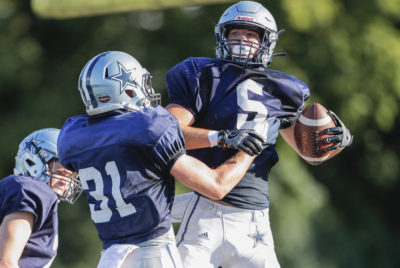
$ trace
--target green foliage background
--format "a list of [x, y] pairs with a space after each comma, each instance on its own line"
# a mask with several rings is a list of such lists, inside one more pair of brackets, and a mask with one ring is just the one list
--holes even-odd
[[[400, 169], [399, 165], [400, 51], [400, 0], [274, 0], [262, 2], [274, 15], [279, 27], [287, 30], [281, 37], [275, 52], [286, 52], [288, 56], [275, 58], [270, 68], [297, 76], [311, 87], [312, 96], [308, 103], [319, 102], [336, 112], [354, 134], [354, 144], [335, 158], [319, 166], [313, 167], [304, 162], [282, 139], [278, 141], [279, 162], [275, 167], [270, 179], [272, 204], [270, 212], [277, 253], [282, 267], [315, 268], [400, 267], [399, 240]], [[214, 44], [213, 25], [230, 4], [140, 12], [57, 21], [39, 19], [32, 13], [28, 1], [0, 0], [0, 176], [4, 177], [11, 173], [14, 163], [12, 155], [21, 139], [34, 130], [46, 127], [61, 127], [67, 117], [85, 112], [77, 88], [78, 75], [86, 62], [92, 57], [105, 50], [120, 50], [132, 54], [152, 73], [154, 88], [163, 94], [165, 106], [167, 99], [164, 77], [168, 69], [189, 56], [214, 57]], [[100, 256], [101, 246], [95, 230], [91, 223], [85, 198], [81, 198], [75, 206], [60, 204], [60, 239], [59, 254], [52, 267], [95, 267]], [[187, 190], [178, 185], [179, 194]]]

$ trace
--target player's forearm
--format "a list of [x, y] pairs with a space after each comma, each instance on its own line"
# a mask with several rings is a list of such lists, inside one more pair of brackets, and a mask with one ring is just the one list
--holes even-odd
[[193, 149], [210, 147], [210, 142], [208, 138], [209, 131], [211, 130], [191, 127], [195, 120], [193, 114], [188, 110], [182, 106], [172, 103], [167, 106], [168, 111], [177, 118], [180, 124], [186, 143], [186, 149]]
[[285, 129], [281, 129], [279, 130], [280, 134], [289, 145], [300, 155], [300, 154], [296, 145], [294, 135], [294, 126], [292, 126], [290, 127]]
[[186, 149], [194, 149], [210, 147], [210, 142], [208, 136], [210, 130], [181, 125], [182, 130], [186, 143]]
[[13, 244], [14, 244], [10, 236], [7, 231], [5, 226], [0, 226], [0, 267], [3, 268], [11, 268], [18, 267], [18, 260], [19, 258], [12, 249], [14, 248]]
[[230, 192], [243, 177], [249, 168], [251, 164], [255, 158], [255, 156], [252, 157], [241, 151], [239, 151], [236, 155], [231, 158], [227, 160], [221, 165], [215, 169], [218, 175], [216, 179], [216, 183], [220, 189], [222, 197], [219, 199], [222, 199], [226, 194]]
[[239, 153], [226, 161], [216, 169], [212, 169], [210, 168], [202, 162], [194, 158], [187, 155], [184, 155], [177, 159], [170, 172], [176, 179], [186, 186], [213, 200], [218, 200], [223, 198], [240, 180], [244, 175], [254, 158], [249, 156], [242, 152]]
[[0, 258], [1, 268], [6, 267], [18, 267], [18, 261], [29, 238], [31, 234], [33, 226], [34, 218], [33, 214], [26, 212], [13, 212], [4, 217], [2, 224], [0, 226]]
[[182, 156], [178, 158], [172, 167], [170, 173], [180, 182], [184, 185], [211, 199], [221, 199], [221, 194], [223, 194], [220, 186], [217, 182], [218, 178], [218, 174], [215, 170], [210, 168], [202, 162], [190, 156], [186, 155], [182, 155]]
[[17, 262], [11, 262], [5, 259], [0, 259], [0, 267], [3, 268], [19, 268], [18, 264], [18, 260]]

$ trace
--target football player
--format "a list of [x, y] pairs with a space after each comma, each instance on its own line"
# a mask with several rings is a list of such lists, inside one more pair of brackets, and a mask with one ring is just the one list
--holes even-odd
[[[210, 166], [217, 166], [235, 153], [230, 149], [223, 150], [216, 145], [215, 138], [220, 128], [235, 129], [253, 129], [263, 136], [268, 132], [268, 127], [262, 123], [269, 119], [280, 125], [280, 135], [297, 151], [293, 133], [294, 125], [310, 93], [307, 85], [293, 76], [267, 68], [271, 61], [279, 33], [274, 19], [270, 12], [258, 2], [243, 1], [229, 7], [223, 14], [214, 29], [217, 41], [216, 59], [204, 58], [189, 58], [173, 67], [167, 74], [166, 79], [169, 96], [169, 104], [167, 108], [180, 122], [187, 145], [188, 153]], [[177, 244], [185, 267], [279, 267], [274, 248], [268, 213], [270, 203], [268, 193], [268, 177], [271, 169], [279, 159], [274, 146], [267, 146], [255, 160], [240, 182], [220, 201], [211, 200], [200, 194], [178, 196], [173, 211], [178, 211], [174, 218], [179, 219], [179, 211], [185, 211], [177, 237]], [[331, 136], [322, 142], [330, 143], [328, 151], [350, 145], [352, 137], [338, 118], [338, 127], [325, 130]], [[189, 197], [188, 206], [184, 201]]]
[[0, 181], [0, 267], [42, 268], [49, 267], [56, 255], [58, 244], [58, 216], [57, 212], [59, 199], [73, 204], [82, 192], [81, 184], [76, 178], [76, 174], [64, 168], [58, 160], [57, 147], [58, 129], [49, 128], [36, 131], [27, 136], [20, 144], [15, 158], [16, 162], [14, 171], [14, 175], [9, 176]]
[[104, 248], [98, 267], [182, 267], [176, 245], [170, 218], [170, 211], [174, 197], [174, 178], [189, 187], [213, 200], [220, 200], [238, 182], [254, 159], [251, 155], [261, 153], [264, 138], [249, 130], [223, 131], [217, 139], [219, 144], [225, 147], [240, 148], [246, 152], [235, 153], [218, 167], [211, 169], [198, 160], [186, 155], [185, 143], [178, 121], [167, 110], [156, 104], [160, 103], [160, 94], [155, 94], [152, 87], [149, 73], [135, 58], [123, 52], [109, 51], [97, 55], [88, 62], [81, 72], [78, 85], [88, 115], [79, 115], [67, 119], [61, 130], [58, 147], [61, 163], [71, 170], [78, 171], [90, 209], [92, 221], [96, 227]]

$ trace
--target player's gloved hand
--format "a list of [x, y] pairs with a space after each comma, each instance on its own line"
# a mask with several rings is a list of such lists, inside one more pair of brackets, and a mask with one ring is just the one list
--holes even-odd
[[239, 130], [222, 130], [218, 132], [218, 147], [228, 148], [239, 149], [251, 156], [258, 155], [262, 152], [265, 141], [262, 136], [257, 133], [253, 130], [245, 129]]
[[334, 112], [329, 110], [328, 113], [333, 119], [335, 121], [336, 127], [332, 128], [328, 128], [320, 132], [318, 135], [333, 135], [330, 137], [325, 138], [321, 141], [327, 144], [328, 144], [332, 143], [333, 145], [324, 149], [325, 151], [329, 151], [350, 146], [352, 142], [353, 138], [353, 137], [350, 132], [345, 126], [344, 124], [338, 117]]

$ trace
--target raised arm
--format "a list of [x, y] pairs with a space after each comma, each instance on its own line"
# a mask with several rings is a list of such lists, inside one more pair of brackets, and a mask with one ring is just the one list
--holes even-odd
[[4, 217], [3, 221], [0, 226], [0, 267], [5, 268], [18, 268], [18, 262], [28, 240], [32, 232], [33, 225], [34, 221], [34, 214], [27, 212], [13, 212]]
[[215, 169], [212, 169], [202, 162], [192, 157], [185, 154], [178, 158], [174, 165], [172, 166], [171, 173], [177, 180], [186, 186], [213, 200], [220, 200], [237, 184], [244, 175], [248, 169], [255, 157], [252, 157], [240, 151], [238, 153]]

